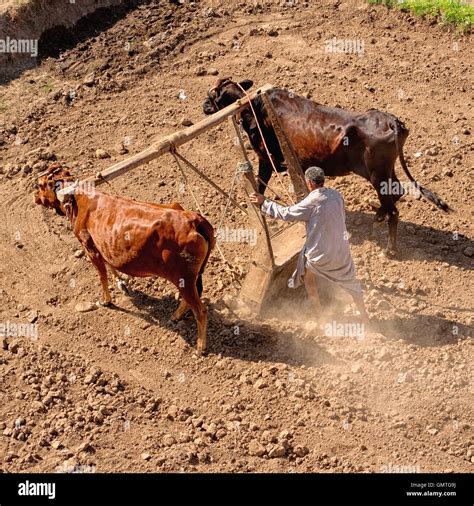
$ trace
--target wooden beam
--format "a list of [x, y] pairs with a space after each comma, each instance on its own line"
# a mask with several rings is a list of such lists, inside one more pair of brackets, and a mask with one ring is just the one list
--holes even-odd
[[[114, 165], [97, 174], [82, 181], [88, 183], [93, 182], [96, 186], [120, 176], [129, 171], [141, 165], [149, 162], [171, 151], [172, 147], [176, 148], [195, 138], [202, 133], [218, 125], [224, 121], [230, 116], [234, 116], [243, 110], [248, 106], [249, 101], [272, 88], [272, 85], [267, 84], [253, 92], [221, 110], [197, 123], [187, 128], [174, 133], [159, 140], [145, 150]], [[63, 189], [58, 192], [58, 199], [62, 201], [65, 195], [73, 193], [78, 184]]]
[[[258, 191], [256, 180], [253, 171], [245, 171], [242, 175], [243, 186], [247, 205], [249, 222], [250, 226], [257, 231], [257, 239], [255, 247], [257, 252], [257, 255], [263, 263], [269, 263], [274, 266], [274, 259], [270, 235], [265, 217], [255, 205], [250, 202], [250, 194]], [[241, 133], [235, 117], [232, 117], [232, 121], [245, 161], [251, 167], [251, 163], [247, 153]]]
[[305, 183], [304, 174], [297, 154], [294, 148], [286, 134], [282, 125], [279, 117], [274, 108], [270, 98], [265, 92], [262, 97], [266, 110], [271, 122], [285, 160], [297, 200], [301, 200], [308, 195], [308, 190]]

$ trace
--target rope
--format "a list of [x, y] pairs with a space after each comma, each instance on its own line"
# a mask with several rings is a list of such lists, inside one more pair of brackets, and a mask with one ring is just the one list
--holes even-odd
[[[221, 228], [227, 213], [229, 205], [231, 201], [231, 197], [233, 193], [235, 185], [235, 184], [240, 173], [249, 171], [248, 170], [248, 162], [244, 162], [244, 164], [242, 164], [246, 166], [244, 170], [241, 169], [239, 163], [237, 166], [231, 186], [231, 187], [229, 191], [229, 196], [226, 203], [225, 207], [221, 215], [221, 216], [217, 230], [220, 230]], [[250, 171], [251, 169], [251, 163], [250, 165]]]
[[[253, 169], [251, 161], [250, 161], [243, 141], [242, 134], [242, 125], [236, 121], [235, 117], [233, 117], [232, 122], [238, 138], [239, 142], [245, 161], [238, 165], [240, 169], [240, 173], [249, 173], [253, 174]], [[269, 241], [268, 247], [271, 249], [271, 245], [269, 233], [265, 220], [261, 212], [256, 214], [263, 230], [264, 230], [267, 237], [267, 241]], [[250, 195], [245, 186], [243, 188], [248, 200], [250, 202]], [[277, 196], [276, 192], [274, 192]]]
[[192, 163], [179, 153], [176, 151], [174, 151], [175, 155], [202, 178], [208, 183], [216, 190], [227, 198], [237, 207], [245, 214], [248, 214], [246, 209], [245, 209], [234, 199], [227, 193], [216, 184], [199, 169]]
[[[195, 203], [200, 214], [204, 217], [206, 217], [193, 191], [192, 186], [188, 184], [188, 180], [184, 171], [181, 165], [174, 146], [171, 146], [170, 151], [173, 156], [182, 175], [183, 179], [185, 183], [189, 188], [192, 197]], [[230, 263], [226, 258], [224, 254], [217, 241], [216, 241], [215, 245], [227, 270], [230, 272], [235, 281], [241, 285], [240, 281], [238, 278], [239, 273], [235, 272]]]
[[95, 177], [96, 177], [97, 180], [101, 180], [103, 181], [110, 186], [114, 194], [117, 196], [117, 192], [115, 190], [114, 186], [103, 176], [101, 172], [98, 172]]
[[[226, 204], [224, 211], [222, 212], [218, 227], [218, 230], [220, 230], [226, 216], [229, 205], [231, 201], [231, 196], [234, 190], [235, 184], [240, 174], [254, 171], [253, 170], [250, 160], [246, 160], [248, 161], [238, 163], [237, 166], [229, 193], [229, 197]], [[249, 198], [249, 195], [245, 187], [244, 186], [244, 190]], [[261, 215], [259, 216], [260, 221], [262, 222]]]
[[[247, 154], [244, 144], [242, 136], [242, 121], [241, 117], [238, 123], [233, 117], [232, 121], [239, 140], [240, 145], [245, 159], [246, 159], [246, 165], [250, 166], [250, 170], [252, 173], [252, 166]], [[265, 222], [261, 212], [257, 214], [258, 218], [263, 229], [268, 230]], [[281, 205], [282, 203], [274, 200], [266, 196], [266, 199], [276, 203], [276, 204]], [[270, 188], [270, 189], [275, 195], [275, 196], [281, 200], [280, 195]], [[250, 200], [250, 196], [245, 186], [244, 185], [244, 190], [249, 200]], [[282, 227], [277, 233], [281, 232], [283, 228], [284, 229], [292, 225], [288, 225]], [[271, 241], [271, 236], [268, 234], [268, 241]], [[265, 187], [269, 188], [269, 186], [264, 182]], [[294, 205], [294, 202], [290, 195], [290, 199]], [[289, 206], [285, 203], [282, 204], [287, 207]], [[256, 117], [256, 121], [258, 125], [258, 121]], [[261, 177], [257, 179], [261, 181]], [[278, 171], [277, 173], [278, 177], [279, 178]], [[251, 104], [250, 99], [249, 102]], [[267, 152], [268, 154], [268, 147]]]
[[[275, 195], [275, 197], [281, 201], [282, 201], [282, 199], [281, 195], [277, 192], [275, 190], [262, 180], [262, 179], [257, 173], [256, 179]], [[286, 206], [288, 205], [283, 202], [280, 202]]]
[[294, 206], [295, 202], [283, 183], [277, 170], [275, 165], [271, 154], [266, 143], [265, 139], [256, 114], [250, 96], [244, 88], [238, 83], [236, 83], [246, 96], [248, 100], [250, 107], [254, 117], [265, 148], [266, 152], [271, 164], [274, 171], [278, 178], [279, 182], [284, 189], [289, 199]]
[[[243, 128], [241, 115], [239, 113], [239, 117], [238, 121], [233, 119], [233, 122], [239, 142], [241, 149], [246, 160], [250, 165], [252, 171], [251, 163], [248, 157], [242, 137]], [[256, 177], [258, 181], [262, 184], [274, 194], [276, 198], [282, 200], [281, 196], [271, 187], [265, 182], [261, 179], [258, 174]]]

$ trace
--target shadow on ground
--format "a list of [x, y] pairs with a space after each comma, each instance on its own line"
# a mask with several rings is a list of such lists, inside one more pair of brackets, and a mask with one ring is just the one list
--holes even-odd
[[[261, 324], [238, 318], [233, 321], [220, 315], [211, 305], [209, 309], [207, 352], [254, 362], [263, 361], [285, 363], [289, 365], [309, 365], [316, 366], [326, 364], [338, 364], [343, 362], [333, 356], [306, 334], [297, 335], [295, 331], [280, 331], [276, 332], [266, 323]], [[123, 312], [149, 323], [178, 333], [190, 347], [195, 348], [197, 328], [192, 314], [189, 310], [181, 322], [171, 322], [171, 316], [178, 304], [174, 297], [169, 295], [159, 298], [146, 294], [139, 290], [130, 290], [130, 300], [134, 308], [127, 308], [113, 304], [107, 309]]]
[[[253, 319], [224, 317], [211, 305], [209, 311], [207, 353], [216, 354], [253, 362], [279, 362], [294, 366], [345, 365], [344, 361], [332, 355], [319, 343], [315, 341], [314, 336], [321, 336], [321, 331], [307, 331], [301, 319], [296, 325], [286, 319], [276, 330], [268, 321], [257, 322]], [[385, 319], [373, 319], [369, 332], [381, 333], [388, 340], [396, 340], [403, 339], [408, 344], [430, 347], [447, 345], [457, 341], [459, 336], [467, 336], [473, 329], [445, 318], [417, 313], [413, 315], [389, 317]], [[197, 328], [192, 313], [188, 312], [181, 322], [171, 322], [171, 316], [178, 303], [173, 296], [167, 295], [160, 298], [145, 293], [140, 290], [130, 290], [130, 301], [132, 307], [128, 308], [112, 305], [109, 309], [126, 313], [151, 325], [161, 327], [178, 333], [191, 348], [195, 348]], [[342, 316], [339, 321], [350, 320], [350, 316]], [[425, 338], [428, 329], [432, 329]]]
[[[397, 257], [390, 260], [397, 261], [416, 260], [421, 261], [426, 260], [431, 262], [440, 260], [449, 264], [471, 270], [474, 268], [474, 261], [462, 253], [468, 247], [474, 247], [474, 241], [460, 234], [455, 235], [453, 231], [444, 231], [421, 224], [400, 219], [398, 229], [398, 252]], [[387, 246], [388, 234], [388, 226], [386, 222], [373, 226], [373, 213], [361, 211], [346, 211], [347, 228], [351, 235], [351, 244], [360, 245], [369, 240], [382, 251]]]
[[5, 85], [9, 82], [19, 77], [26, 71], [38, 66], [48, 57], [59, 58], [62, 52], [98, 36], [103, 32], [113, 26], [130, 12], [143, 4], [149, 3], [153, 0], [128, 0], [118, 5], [99, 8], [93, 12], [84, 16], [72, 27], [65, 27], [58, 18], [58, 24], [44, 31], [38, 41], [38, 55], [35, 59], [28, 55], [22, 58], [20, 54], [14, 61], [10, 58], [5, 62], [5, 68], [0, 68], [0, 85]]

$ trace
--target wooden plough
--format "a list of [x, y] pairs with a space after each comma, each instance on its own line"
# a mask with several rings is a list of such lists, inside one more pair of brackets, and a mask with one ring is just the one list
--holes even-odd
[[[250, 227], [256, 231], [257, 237], [250, 268], [241, 288], [240, 297], [254, 311], [258, 313], [283, 291], [288, 288], [287, 282], [295, 266], [297, 257], [303, 246], [305, 237], [305, 229], [302, 223], [295, 223], [271, 237], [264, 215], [249, 201], [249, 194], [257, 190], [256, 178], [251, 170], [242, 171], [242, 180], [247, 203], [247, 213]], [[58, 191], [59, 200], [67, 200], [68, 196], [74, 193], [79, 186], [98, 186], [124, 174], [167, 153], [173, 153], [182, 159], [175, 149], [195, 138], [200, 134], [222, 123], [231, 117], [244, 154], [245, 161], [249, 162], [235, 116], [249, 106], [249, 102], [261, 94], [281, 147], [296, 196], [301, 199], [307, 192], [297, 156], [282, 129], [267, 93], [273, 87], [267, 84], [258, 89], [225, 108], [189, 127], [162, 138], [143, 151], [120, 162], [92, 176]], [[238, 203], [199, 169], [188, 162], [188, 166], [209, 184], [240, 208]], [[247, 167], [251, 168], [251, 164], [247, 163]]]

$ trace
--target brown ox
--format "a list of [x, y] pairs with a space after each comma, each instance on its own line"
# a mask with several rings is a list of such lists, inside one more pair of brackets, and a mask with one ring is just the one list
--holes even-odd
[[[403, 154], [403, 146], [408, 136], [408, 130], [398, 118], [391, 114], [372, 109], [364, 113], [359, 113], [322, 105], [282, 89], [274, 88], [268, 94], [286, 134], [296, 151], [303, 171], [313, 165], [321, 166], [327, 176], [343, 176], [353, 172], [368, 180], [376, 191], [381, 204], [374, 221], [383, 222], [388, 214], [389, 240], [387, 251], [393, 254], [396, 249], [398, 214], [396, 204], [404, 192], [394, 171], [395, 163], [398, 157], [406, 175], [414, 186], [415, 190], [444, 211], [450, 210], [449, 206], [434, 193], [418, 184], [409, 172]], [[253, 83], [250, 79], [237, 83], [228, 78], [222, 78], [209, 92], [203, 106], [204, 114], [212, 114], [241, 98]], [[263, 194], [272, 173], [272, 166], [263, 143], [255, 118], [249, 106], [241, 114], [242, 124], [259, 159], [259, 192]], [[251, 102], [277, 170], [284, 171], [284, 157], [262, 99], [260, 95]]]
[[178, 289], [182, 299], [172, 318], [176, 320], [181, 319], [189, 306], [195, 316], [198, 330], [197, 349], [200, 353], [205, 351], [206, 344], [207, 310], [200, 298], [202, 291], [202, 275], [215, 241], [213, 229], [207, 220], [197, 213], [185, 210], [177, 203], [166, 206], [107, 195], [95, 190], [89, 191], [79, 188], [63, 203], [58, 199], [57, 191], [74, 180], [67, 169], [55, 164], [38, 181], [38, 188], [35, 194], [35, 202], [47, 208], [53, 208], [60, 216], [67, 216], [71, 222], [74, 232], [99, 274], [103, 290], [102, 305], [108, 305], [111, 301], [108, 285], [107, 265], [115, 276], [120, 277], [116, 271], [135, 277], [159, 276], [172, 282]]

